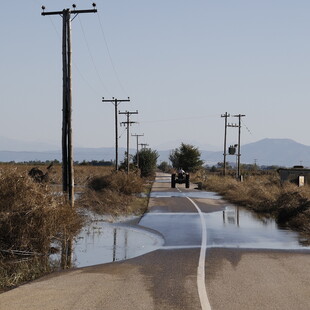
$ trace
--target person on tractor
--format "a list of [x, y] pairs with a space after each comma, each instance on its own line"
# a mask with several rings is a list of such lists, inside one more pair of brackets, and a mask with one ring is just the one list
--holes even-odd
[[185, 176], [185, 172], [181, 167], [178, 172], [178, 177], [179, 179], [183, 179]]

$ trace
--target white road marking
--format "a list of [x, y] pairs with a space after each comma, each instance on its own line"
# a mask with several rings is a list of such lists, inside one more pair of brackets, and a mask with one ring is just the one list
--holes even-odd
[[[197, 270], [197, 282], [198, 292], [200, 300], [202, 310], [211, 310], [211, 307], [207, 294], [205, 282], [205, 259], [207, 244], [207, 233], [206, 224], [203, 213], [202, 212], [198, 206], [191, 198], [187, 197], [186, 198], [194, 205], [198, 212], [200, 217], [202, 229], [202, 240], [201, 244], [199, 262]], [[180, 192], [179, 188], [177, 188]]]
[[206, 224], [203, 213], [202, 212], [195, 202], [190, 198], [186, 197], [195, 207], [197, 210], [200, 216], [202, 228], [202, 239], [200, 253], [199, 262], [197, 270], [197, 283], [199, 296], [201, 304], [202, 310], [211, 310], [211, 308], [209, 300], [207, 294], [205, 282], [205, 259], [207, 244], [207, 233]]

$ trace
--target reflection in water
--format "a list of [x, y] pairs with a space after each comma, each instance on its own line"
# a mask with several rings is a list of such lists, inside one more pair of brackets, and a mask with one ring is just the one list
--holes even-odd
[[289, 249], [310, 249], [304, 241], [304, 238], [298, 233], [278, 226], [274, 219], [259, 217], [254, 213], [245, 209], [238, 207], [227, 207], [225, 211], [223, 211], [222, 220], [219, 222], [218, 212], [205, 215], [206, 219], [208, 234], [208, 247], [226, 247], [249, 248]]
[[234, 209], [227, 209], [223, 211], [223, 223], [225, 224], [226, 222], [230, 224], [236, 224], [239, 228], [239, 207], [235, 207]]
[[61, 258], [61, 268], [64, 269], [68, 269], [72, 267], [72, 240], [71, 238], [69, 239], [64, 239], [62, 243]]
[[202, 198], [215, 199], [217, 200], [223, 198], [217, 194], [212, 192], [194, 191], [187, 191], [181, 192], [175, 191], [169, 192], [161, 191], [163, 192], [159, 191], [157, 192], [153, 192], [150, 194], [150, 198], [166, 198], [179, 197]]
[[[296, 232], [284, 229], [278, 226], [273, 219], [258, 219], [253, 212], [237, 207], [226, 207], [225, 212], [204, 213], [207, 230], [207, 247], [214, 247], [247, 248], [268, 249], [310, 249], [305, 240]], [[165, 237], [165, 249], [177, 248], [200, 247], [201, 243], [201, 225], [198, 213], [178, 213], [150, 212], [143, 217], [140, 224], [158, 231]]]
[[[201, 244], [201, 222], [198, 213], [171, 213], [159, 212], [155, 207], [154, 212], [150, 211], [144, 215], [139, 224], [158, 232], [157, 234], [138, 227], [127, 226], [120, 224], [110, 224], [104, 221], [94, 221], [88, 226], [72, 241], [63, 244], [63, 254], [61, 258], [61, 265], [65, 268], [70, 268], [72, 264], [76, 267], [81, 267], [129, 259], [159, 249], [190, 248], [199, 248]], [[310, 249], [308, 240], [302, 237], [297, 233], [279, 227], [273, 219], [265, 218], [242, 208], [228, 206], [225, 210], [211, 213], [204, 213], [207, 230], [207, 247], [251, 248], [256, 249]], [[183, 197], [220, 199], [221, 197], [213, 193], [203, 192], [188, 192], [183, 193], [173, 192], [161, 192], [153, 193], [151, 197], [170, 197], [174, 196]]]
[[74, 260], [74, 266], [81, 267], [123, 260], [135, 257], [155, 250], [161, 247], [164, 242], [160, 235], [134, 227], [127, 226], [123, 225], [111, 224], [104, 222], [95, 222], [82, 231], [76, 239], [74, 246], [73, 256]]

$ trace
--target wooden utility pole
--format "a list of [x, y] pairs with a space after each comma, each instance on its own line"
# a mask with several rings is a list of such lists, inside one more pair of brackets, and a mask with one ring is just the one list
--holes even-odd
[[119, 100], [116, 98], [112, 97], [112, 101], [111, 99], [104, 99], [104, 96], [102, 99], [102, 102], [110, 102], [114, 104], [115, 110], [115, 170], [118, 171], [118, 133], [118, 116], [117, 109], [118, 105], [122, 102], [130, 102], [130, 98], [126, 99]]
[[237, 114], [239, 115], [233, 115], [233, 117], [238, 117], [239, 121], [238, 128], [239, 126], [238, 135], [238, 153], [237, 155], [238, 159], [238, 163], [237, 168], [238, 166], [237, 175], [238, 180], [241, 180], [240, 165], [240, 159], [241, 155], [240, 151], [241, 143], [241, 118], [247, 116], [245, 115]]
[[227, 145], [226, 146], [227, 140], [227, 118], [230, 117], [230, 113], [229, 115], [226, 111], [224, 115], [222, 115], [220, 116], [225, 118], [225, 124], [224, 141], [224, 152], [223, 156], [224, 154], [223, 170], [223, 174], [225, 177], [226, 173], [226, 165]]
[[45, 12], [45, 7], [43, 6], [41, 15], [45, 16], [48, 15], [58, 15], [62, 16], [63, 22], [62, 52], [63, 74], [63, 111], [62, 134], [62, 167], [63, 187], [63, 191], [66, 195], [72, 207], [74, 206], [74, 181], [73, 158], [72, 133], [72, 93], [71, 72], [72, 62], [71, 39], [71, 15], [74, 15], [73, 20], [79, 13], [96, 13], [97, 11], [95, 2], [93, 5], [94, 9], [90, 10], [76, 10], [76, 5], [73, 3], [73, 10], [67, 8], [61, 11], [49, 12]]
[[[237, 124], [229, 123], [228, 122], [227, 127], [238, 127], [238, 125]], [[238, 176], [238, 165], [236, 161], [236, 179]], [[234, 146], [234, 149], [237, 145], [236, 143]], [[232, 154], [228, 153], [231, 155], [234, 155]]]
[[119, 114], [125, 114], [127, 118], [127, 121], [125, 122], [121, 122], [121, 125], [126, 125], [127, 133], [127, 174], [129, 174], [129, 135], [129, 127], [133, 124], [138, 122], [129, 121], [130, 115], [134, 114], [138, 114], [138, 111], [132, 112], [126, 111], [124, 112], [119, 112]]
[[136, 152], [137, 156], [136, 154], [137, 158], [137, 166], [139, 169], [139, 137], [141, 137], [145, 135], [143, 134], [138, 135], [140, 134], [135, 134], [133, 135], [133, 134], [130, 136], [135, 136], [136, 137], [137, 147], [137, 154]]

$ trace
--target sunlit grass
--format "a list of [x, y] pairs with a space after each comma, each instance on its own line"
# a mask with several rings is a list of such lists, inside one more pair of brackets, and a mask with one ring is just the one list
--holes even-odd
[[207, 190], [216, 192], [223, 196], [223, 198], [230, 202], [253, 210], [256, 212], [264, 213], [273, 216], [280, 224], [285, 225], [300, 231], [310, 233], [310, 186], [298, 187], [294, 184], [287, 182], [281, 185], [279, 176], [276, 173], [271, 175], [265, 175], [247, 176], [242, 183], [229, 176], [224, 177], [215, 175], [208, 175], [202, 182], [202, 188]]

